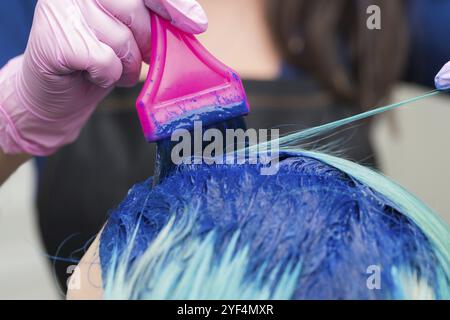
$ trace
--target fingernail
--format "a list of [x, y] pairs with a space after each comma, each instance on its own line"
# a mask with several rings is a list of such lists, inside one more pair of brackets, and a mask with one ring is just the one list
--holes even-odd
[[198, 34], [203, 32], [207, 30], [208, 24], [208, 19], [205, 12], [201, 6], [197, 2], [193, 1], [168, 0], [166, 4], [167, 4], [166, 9], [171, 17], [172, 24], [181, 29], [189, 33]]
[[450, 88], [450, 63], [447, 63], [439, 72], [436, 76], [435, 79], [435, 85], [438, 90], [449, 90]]

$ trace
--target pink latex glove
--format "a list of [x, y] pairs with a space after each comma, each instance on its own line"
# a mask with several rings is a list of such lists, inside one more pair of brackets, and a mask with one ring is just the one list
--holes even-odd
[[148, 62], [150, 53], [150, 20], [147, 7], [161, 15], [186, 32], [199, 33], [207, 29], [207, 18], [199, 4], [192, 0], [40, 0], [37, 5], [28, 45], [24, 55], [10, 61], [0, 72], [0, 147], [4, 153], [11, 154], [26, 153], [32, 155], [49, 155], [62, 146], [74, 141], [96, 106], [111, 90], [114, 86], [132, 86], [138, 81], [142, 62]]
[[437, 89], [442, 90], [450, 90], [450, 62], [446, 63], [435, 77], [435, 85]]

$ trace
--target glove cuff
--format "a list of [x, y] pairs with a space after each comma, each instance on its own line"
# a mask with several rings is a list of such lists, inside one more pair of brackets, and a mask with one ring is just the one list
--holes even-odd
[[23, 115], [17, 100], [17, 96], [15, 88], [15, 81], [22, 62], [22, 57], [18, 57], [8, 62], [6, 66], [0, 70], [0, 147], [5, 154], [13, 154], [28, 153], [33, 154], [33, 148], [25, 141], [21, 138], [11, 117], [8, 111], [13, 109], [15, 116], [20, 118]]

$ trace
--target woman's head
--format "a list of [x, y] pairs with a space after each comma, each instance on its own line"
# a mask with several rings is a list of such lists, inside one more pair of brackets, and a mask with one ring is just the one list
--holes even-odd
[[[154, 188], [150, 180], [132, 188], [123, 203], [113, 212], [101, 238], [100, 253], [106, 298], [166, 298], [193, 299], [198, 298], [261, 299], [327, 299], [416, 298], [410, 292], [420, 292], [422, 298], [445, 298], [448, 287], [448, 253], [439, 249], [426, 231], [404, 212], [404, 199], [395, 199], [395, 192], [382, 193], [342, 170], [303, 152], [282, 154], [279, 173], [272, 176], [261, 176], [259, 165], [249, 164], [231, 166], [183, 165]], [[386, 191], [390, 187], [387, 179]]]

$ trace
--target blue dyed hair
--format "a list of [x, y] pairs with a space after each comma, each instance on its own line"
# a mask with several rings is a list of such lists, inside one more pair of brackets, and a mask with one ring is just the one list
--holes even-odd
[[[280, 156], [280, 167], [277, 175], [261, 176], [260, 171], [262, 164], [222, 165], [182, 165], [157, 185], [153, 187], [152, 179], [134, 186], [120, 206], [113, 211], [101, 237], [100, 255], [103, 274], [105, 298], [138, 299], [410, 299], [415, 298], [450, 299], [450, 229], [441, 219], [419, 200], [398, 185], [382, 175], [352, 162], [322, 153], [304, 150], [291, 145], [318, 134], [363, 117], [359, 115], [324, 127], [314, 128], [280, 139], [283, 150]], [[378, 109], [361, 115], [368, 116], [377, 113]]]

